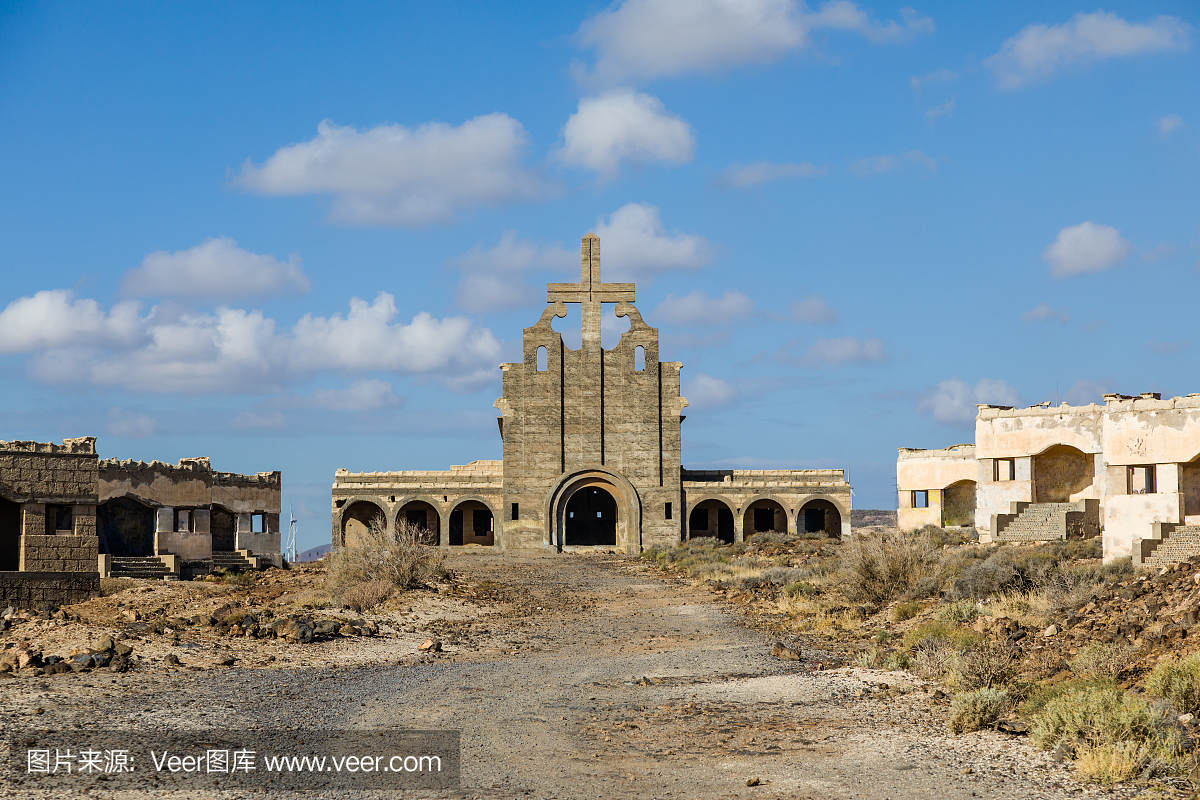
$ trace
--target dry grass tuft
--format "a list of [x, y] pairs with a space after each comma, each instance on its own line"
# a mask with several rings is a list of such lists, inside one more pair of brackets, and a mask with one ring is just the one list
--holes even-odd
[[437, 579], [445, 574], [444, 556], [437, 547], [427, 543], [429, 533], [425, 529], [398, 519], [395, 532], [388, 531], [384, 519], [380, 516], [372, 520], [367, 531], [353, 547], [335, 548], [328, 557], [327, 585], [334, 589], [343, 589], [374, 581], [381, 581], [400, 589], [408, 589]]

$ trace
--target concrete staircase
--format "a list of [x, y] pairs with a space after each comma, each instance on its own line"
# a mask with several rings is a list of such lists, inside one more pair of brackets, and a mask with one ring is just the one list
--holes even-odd
[[248, 551], [237, 551], [233, 552], [219, 551], [213, 551], [212, 558], [214, 571], [224, 570], [230, 572], [246, 572], [259, 569], [258, 559]]
[[111, 560], [110, 577], [119, 578], [160, 579], [167, 578], [173, 574], [166, 564], [156, 556], [140, 557], [121, 557], [113, 556]]
[[1195, 556], [1200, 556], [1200, 525], [1192, 524], [1154, 523], [1155, 538], [1141, 540], [1135, 543], [1133, 555], [1134, 564], [1151, 568], [1157, 568], [1188, 560]]
[[1099, 505], [1097, 500], [1082, 500], [1077, 502], [1059, 503], [1032, 503], [1016, 502], [1011, 504], [1011, 513], [993, 515], [991, 540], [998, 542], [1025, 542], [1061, 540], [1093, 537], [1099, 535]]

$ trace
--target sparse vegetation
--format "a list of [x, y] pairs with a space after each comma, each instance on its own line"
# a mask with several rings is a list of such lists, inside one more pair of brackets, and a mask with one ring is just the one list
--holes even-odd
[[1145, 685], [1147, 691], [1153, 696], [1165, 699], [1180, 713], [1200, 714], [1200, 653], [1195, 653], [1181, 660], [1159, 663], [1147, 679]]
[[842, 545], [842, 581], [844, 590], [850, 599], [883, 605], [903, 595], [929, 574], [936, 557], [927, 536], [905, 534], [895, 530], [874, 533], [865, 533], [854, 537]]
[[397, 587], [388, 581], [376, 580], [362, 583], [351, 587], [343, 593], [342, 598], [344, 604], [359, 611], [369, 611], [385, 601], [395, 593]]
[[354, 547], [335, 548], [328, 557], [327, 585], [333, 589], [347, 589], [371, 582], [382, 582], [402, 590], [431, 582], [445, 574], [444, 556], [437, 548], [427, 543], [428, 531], [403, 520], [397, 520], [395, 532], [389, 531], [382, 517], [375, 517]]
[[1011, 695], [1005, 690], [990, 688], [983, 688], [972, 691], [959, 693], [952, 699], [948, 724], [951, 731], [955, 733], [970, 732], [994, 725], [1009, 705]]

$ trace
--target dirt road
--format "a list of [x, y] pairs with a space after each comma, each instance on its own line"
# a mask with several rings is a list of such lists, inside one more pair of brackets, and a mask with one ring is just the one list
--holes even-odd
[[[636, 561], [619, 557], [535, 556], [459, 556], [452, 564], [462, 577], [494, 588], [495, 601], [466, 625], [443, 624], [445, 652], [424, 663], [397, 664], [394, 640], [379, 640], [377, 663], [335, 668], [226, 669], [141, 675], [89, 676], [90, 695], [68, 692], [52, 680], [21, 701], [22, 709], [41, 703], [37, 725], [154, 729], [219, 727], [252, 730], [282, 727], [353, 729], [391, 726], [462, 731], [462, 788], [430, 796], [497, 798], [951, 798], [1058, 798], [1079, 794], [1066, 769], [1017, 738], [987, 731], [953, 738], [944, 731], [944, 711], [910, 675], [850, 669], [814, 670], [823, 654], [805, 651], [801, 662], [772, 658], [770, 641], [746, 627], [705, 589], [665, 580]], [[90, 796], [113, 796], [104, 783], [93, 783]], [[30, 796], [19, 787], [6, 787], [3, 796]]]

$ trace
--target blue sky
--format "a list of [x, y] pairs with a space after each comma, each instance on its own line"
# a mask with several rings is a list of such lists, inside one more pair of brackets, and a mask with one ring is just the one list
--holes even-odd
[[1190, 3], [804, 4], [787, 0], [628, 0], [614, 4], [138, 4], [6, 3], [0, 6], [0, 142], [0, 438], [49, 440], [96, 434], [103, 457], [170, 460], [208, 454], [218, 469], [247, 472], [281, 469], [304, 548], [329, 540], [329, 488], [334, 470], [435, 469], [501, 455], [492, 402], [500, 393], [498, 363], [518, 357], [521, 329], [539, 318], [544, 281], [576, 279], [580, 236], [599, 233], [606, 280], [637, 280], [641, 313], [662, 331], [662, 358], [683, 361], [685, 466], [846, 467], [860, 507], [892, 508], [896, 447], [937, 447], [970, 440], [975, 403], [1091, 402], [1107, 391], [1200, 392], [1194, 307], [1200, 284], [1200, 13]]

